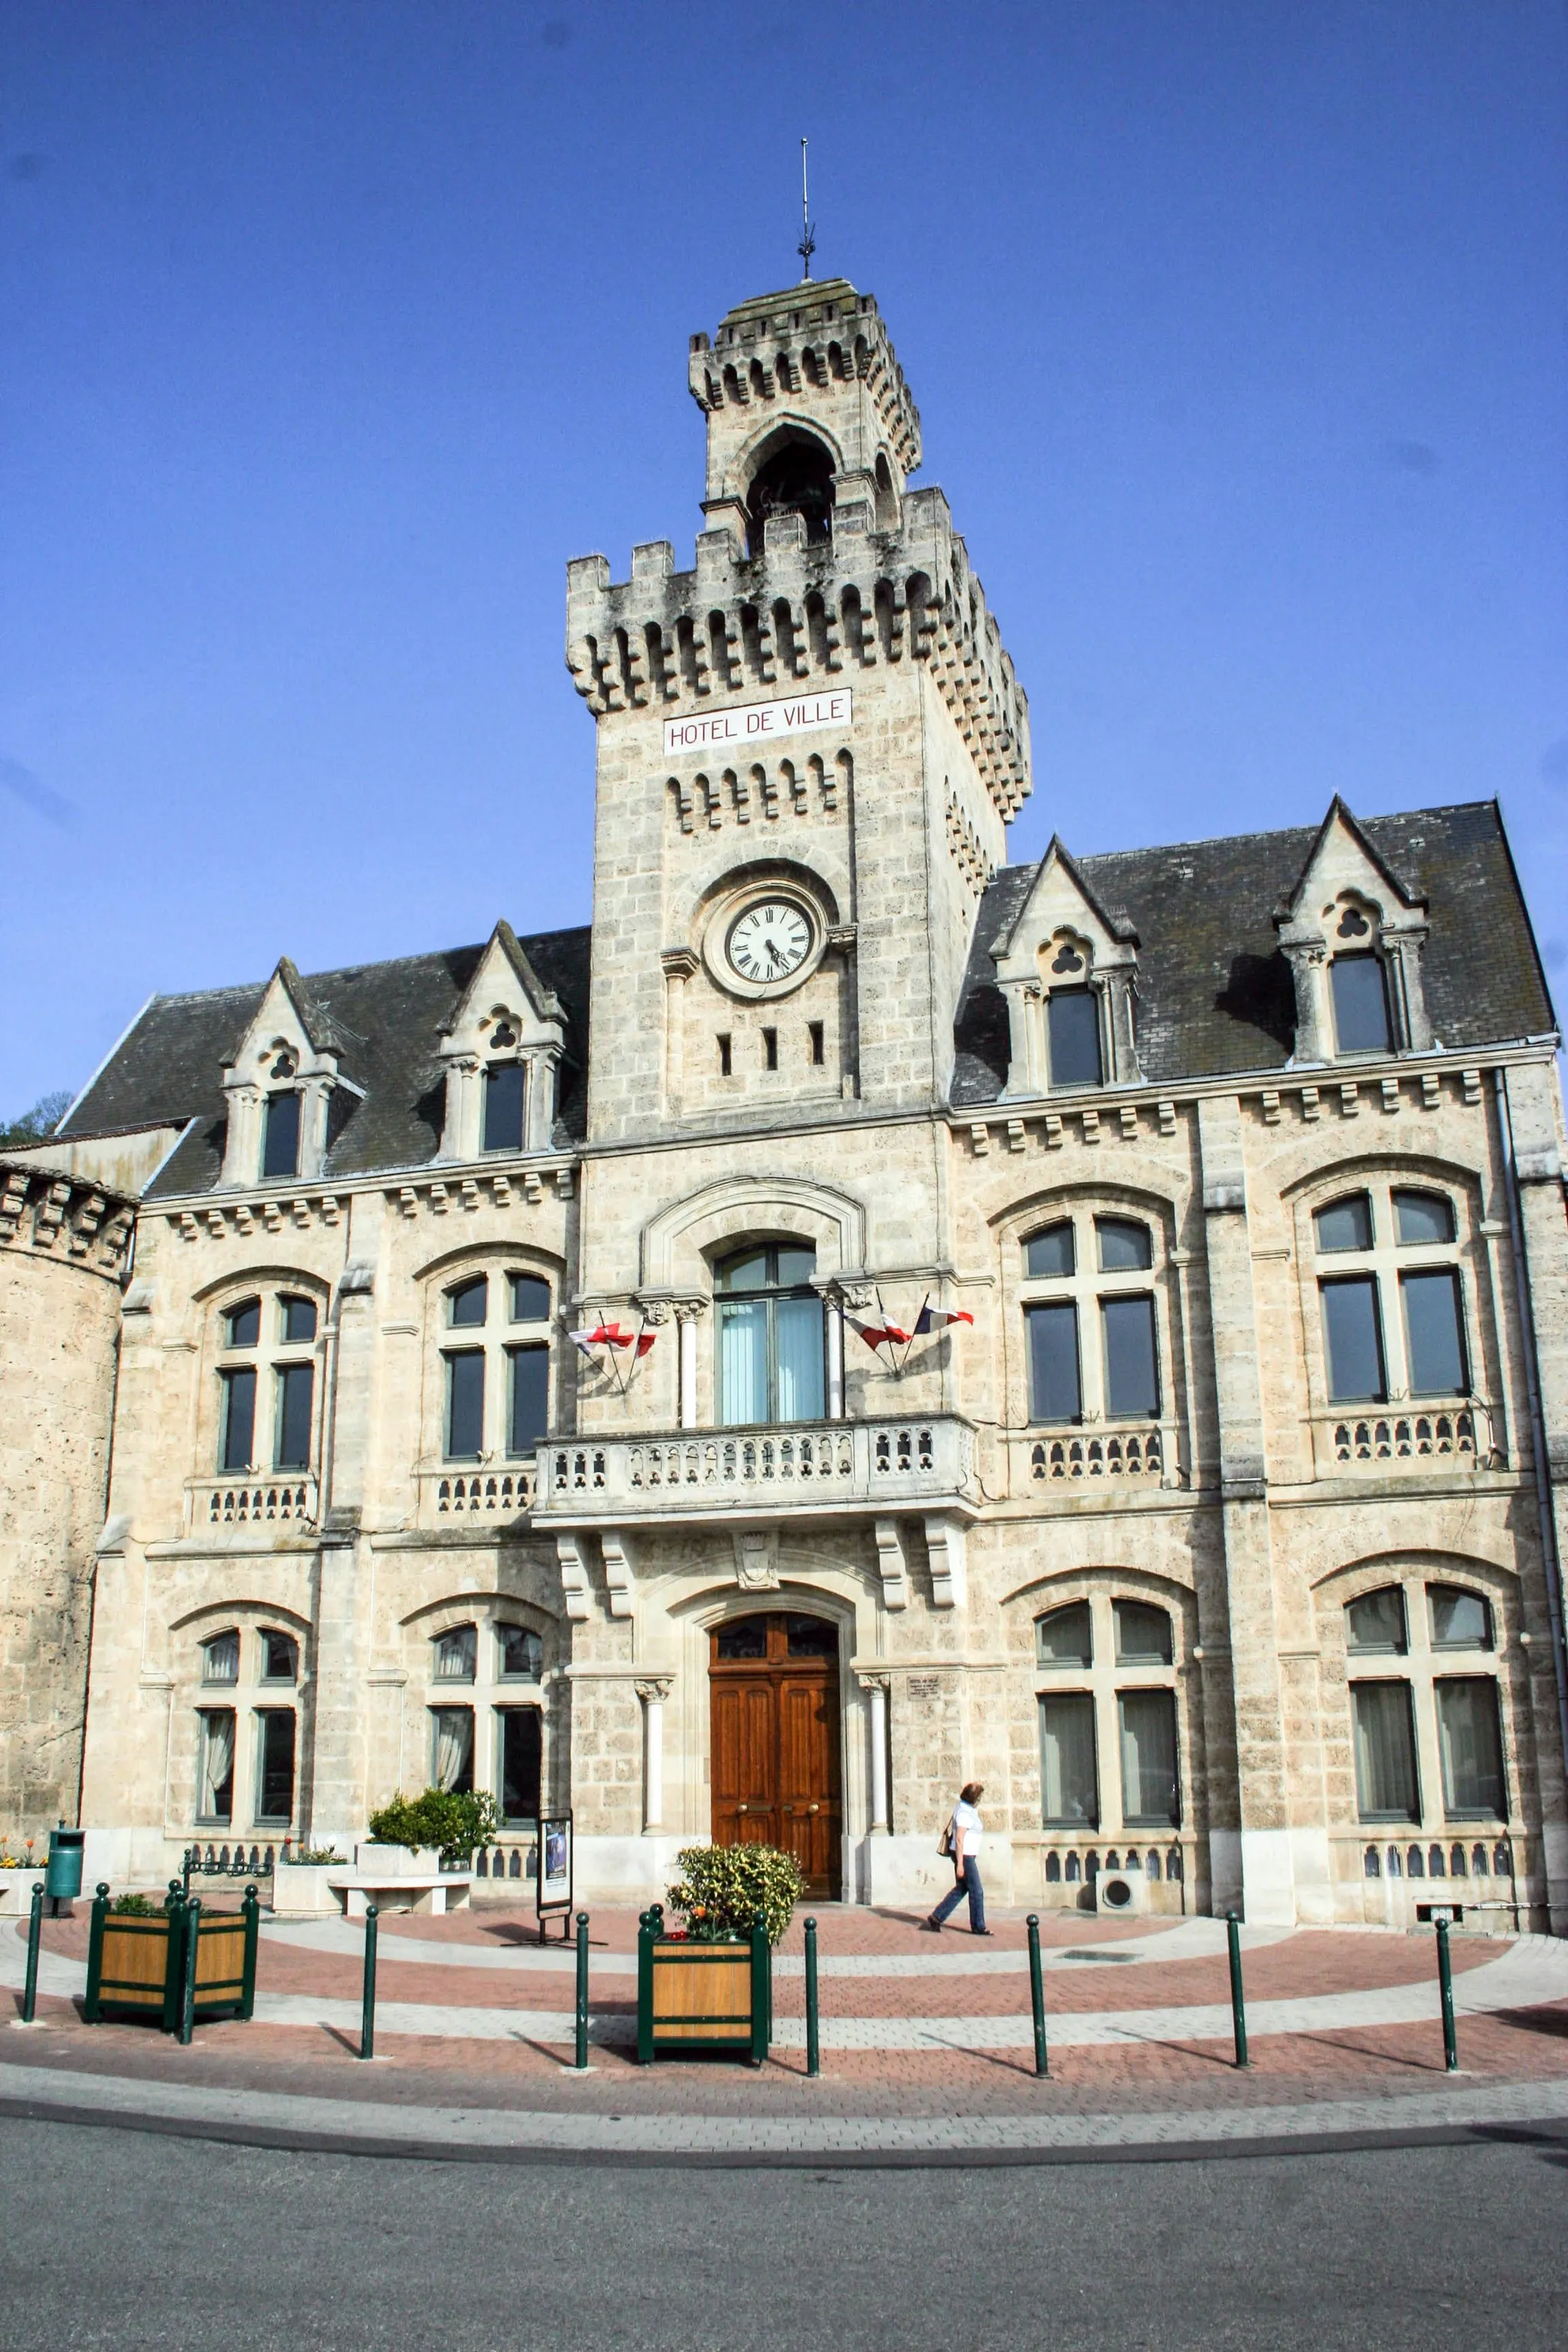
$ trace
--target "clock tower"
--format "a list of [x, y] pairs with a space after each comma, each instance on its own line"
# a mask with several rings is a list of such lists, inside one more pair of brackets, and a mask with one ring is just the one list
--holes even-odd
[[589, 1142], [616, 1144], [695, 1128], [715, 1132], [843, 1118], [846, 1102], [889, 1112], [940, 1106], [952, 1076], [952, 1024], [980, 893], [1005, 856], [1005, 826], [1030, 789], [1027, 705], [940, 488], [910, 487], [921, 456], [920, 419], [874, 299], [839, 278], [745, 301], [690, 344], [689, 383], [707, 425], [705, 520], [690, 570], [678, 570], [668, 541], [636, 546], [625, 583], [596, 555], [569, 565], [567, 664], [598, 725]]

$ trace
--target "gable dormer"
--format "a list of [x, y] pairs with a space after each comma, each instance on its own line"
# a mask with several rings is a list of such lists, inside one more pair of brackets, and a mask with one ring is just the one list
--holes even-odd
[[331, 1098], [340, 1088], [357, 1097], [362, 1092], [339, 1066], [344, 1040], [323, 1008], [314, 1003], [291, 960], [280, 960], [222, 1078], [227, 1118], [220, 1185], [226, 1189], [248, 1188], [258, 1183], [315, 1178], [321, 1173], [328, 1146]]
[[1422, 962], [1428, 932], [1427, 902], [1409, 889], [1375, 848], [1338, 794], [1322, 823], [1295, 888], [1275, 913], [1280, 948], [1292, 968], [1298, 1023], [1292, 1066], [1313, 1065], [1365, 1055], [1425, 1051], [1434, 1044], [1425, 997]]
[[509, 923], [499, 922], [442, 1036], [438, 1054], [446, 1074], [445, 1113], [438, 1159], [444, 1162], [472, 1160], [490, 1152], [544, 1152], [552, 1148], [557, 1105], [559, 1070], [565, 1053], [565, 1018], [557, 996], [541, 983]]
[[1011, 1058], [1004, 1100], [1107, 1084], [1141, 1083], [1134, 1021], [1138, 940], [1134, 927], [1102, 905], [1058, 837], [1053, 837], [1022, 906], [1007, 930], [991, 943], [997, 981], [1008, 1009]]

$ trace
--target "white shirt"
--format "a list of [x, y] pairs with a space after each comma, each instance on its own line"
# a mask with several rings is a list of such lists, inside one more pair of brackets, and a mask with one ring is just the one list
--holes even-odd
[[983, 1830], [981, 1817], [974, 1807], [960, 1800], [956, 1805], [952, 1817], [954, 1850], [960, 1859], [979, 1855], [982, 1844]]

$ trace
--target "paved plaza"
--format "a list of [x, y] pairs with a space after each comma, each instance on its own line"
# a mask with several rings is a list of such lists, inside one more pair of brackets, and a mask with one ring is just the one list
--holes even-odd
[[[382, 1922], [375, 2063], [358, 2061], [363, 1929], [342, 1919], [263, 1922], [255, 2021], [201, 2027], [188, 2050], [140, 2023], [82, 2024], [87, 1916], [46, 1923], [37, 2024], [10, 2030], [0, 2048], [0, 2108], [323, 2144], [656, 2158], [672, 2151], [723, 2161], [820, 2153], [910, 2160], [939, 2150], [1003, 2160], [1040, 2153], [1394, 2137], [1568, 2123], [1568, 1944], [1541, 1937], [1455, 1933], [1453, 1949], [1461, 2074], [1445, 2074], [1433, 1936], [1386, 1931], [1242, 1929], [1251, 2067], [1234, 2067], [1224, 1923], [1048, 1917], [1042, 1927], [1051, 2073], [1035, 2075], [1025, 1921], [1002, 1914], [985, 1943], [956, 1928], [933, 1940], [908, 1916], [823, 1906], [819, 1910], [822, 2075], [806, 2076], [803, 1920], [797, 1916], [776, 1957], [773, 2053], [760, 2072], [722, 2060], [635, 2064], [636, 1913], [605, 1909], [591, 1917], [590, 2071], [573, 2068], [574, 1953], [558, 1939], [541, 1948], [531, 1914], [496, 1906], [440, 1918], [400, 1914]], [[25, 1954], [22, 1922], [0, 1931], [0, 1998], [18, 2014]]]

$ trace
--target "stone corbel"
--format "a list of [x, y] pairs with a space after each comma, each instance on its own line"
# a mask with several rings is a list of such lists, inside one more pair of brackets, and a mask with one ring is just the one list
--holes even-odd
[[573, 1622], [588, 1622], [592, 1614], [591, 1583], [580, 1536], [574, 1533], [560, 1533], [555, 1539], [567, 1616]]
[[933, 1606], [944, 1609], [967, 1605], [965, 1529], [962, 1522], [948, 1517], [939, 1516], [926, 1518], [925, 1529], [931, 1576]]
[[608, 1590], [609, 1613], [612, 1619], [630, 1620], [635, 1614], [634, 1589], [635, 1565], [629, 1539], [623, 1529], [607, 1528], [602, 1531], [600, 1539]]
[[907, 1558], [901, 1535], [895, 1519], [878, 1517], [873, 1524], [884, 1605], [889, 1612], [901, 1611], [908, 1607], [910, 1594]]

